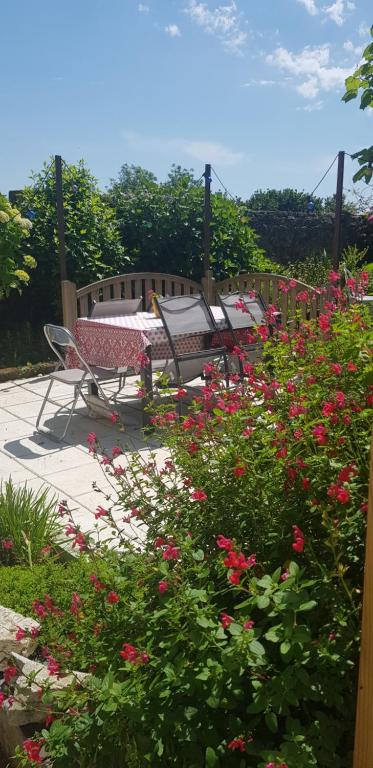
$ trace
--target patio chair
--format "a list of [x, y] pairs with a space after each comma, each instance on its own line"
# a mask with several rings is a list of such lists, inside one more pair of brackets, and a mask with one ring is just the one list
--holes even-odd
[[[39, 427], [40, 420], [49, 397], [54, 382], [59, 382], [74, 387], [74, 396], [68, 415], [64, 431], [61, 436], [53, 435], [59, 440], [63, 440], [66, 434], [80, 394], [89, 409], [89, 403], [82, 391], [84, 384], [94, 384], [110, 411], [112, 407], [109, 400], [102, 387], [100, 382], [114, 379], [114, 371], [110, 369], [103, 369], [92, 367], [85, 361], [80, 352], [74, 337], [68, 329], [50, 324], [45, 324], [44, 331], [47, 341], [60, 362], [63, 366], [63, 370], [58, 370], [50, 374], [50, 382], [39, 412], [36, 423], [36, 429], [40, 432], [54, 435], [52, 432]], [[72, 349], [81, 364], [81, 368], [67, 368], [61, 350], [66, 352], [68, 348]], [[68, 406], [61, 406], [57, 413], [62, 410]]]
[[[218, 300], [224, 314], [225, 320], [233, 341], [233, 345], [244, 349], [252, 357], [257, 357], [261, 354], [263, 347], [263, 343], [249, 343], [245, 342], [243, 332], [251, 329], [257, 325], [261, 325], [265, 321], [266, 305], [260, 293], [251, 299], [249, 295], [239, 291], [224, 295], [218, 295]], [[243, 377], [243, 367], [241, 359], [239, 358], [239, 368], [241, 377]], [[238, 302], [242, 308], [237, 307]]]
[[117, 316], [133, 315], [140, 311], [142, 301], [142, 297], [135, 299], [117, 299], [99, 302], [93, 300], [89, 314], [90, 319], [102, 318], [105, 317], [105, 318]]
[[[209, 362], [223, 362], [226, 384], [229, 385], [229, 370], [226, 349], [210, 308], [203, 294], [193, 294], [163, 298], [158, 296], [155, 300], [164, 326], [171, 350], [173, 359], [166, 367], [164, 372], [168, 374], [172, 382], [178, 386], [190, 382], [199, 377], [204, 378], [204, 365]], [[181, 336], [202, 336], [205, 345], [203, 349], [197, 351], [185, 352], [179, 351]], [[220, 345], [212, 348], [211, 343], [213, 335], [217, 335]]]

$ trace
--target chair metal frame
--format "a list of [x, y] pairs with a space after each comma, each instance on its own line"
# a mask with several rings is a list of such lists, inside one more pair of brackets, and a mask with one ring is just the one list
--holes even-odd
[[[222, 338], [221, 332], [216, 323], [210, 307], [207, 302], [203, 293], [197, 293], [189, 295], [175, 296], [165, 298], [159, 297], [155, 297], [156, 305], [165, 330], [172, 354], [176, 372], [176, 385], [187, 384], [182, 378], [180, 368], [180, 363], [190, 360], [205, 359], [207, 360], [216, 357], [223, 358], [224, 364], [225, 377], [227, 388], [229, 385], [229, 369], [227, 355], [227, 351]], [[217, 334], [220, 346], [216, 347], [209, 347], [203, 350], [180, 354], [177, 352], [175, 343], [178, 337], [188, 333], [188, 328], [187, 313], [198, 303], [201, 305], [205, 314], [206, 322], [205, 328], [196, 329], [192, 329], [191, 334], [210, 336]], [[173, 333], [168, 323], [167, 312], [181, 312], [185, 313], [186, 319], [185, 326], [181, 332], [177, 334]], [[185, 305], [178, 308], [170, 310], [170, 305], [175, 302]]]
[[[248, 330], [258, 325], [257, 320], [250, 309], [250, 304], [257, 304], [262, 310], [264, 320], [267, 307], [261, 295], [256, 293], [255, 298], [251, 298], [242, 291], [237, 291], [227, 294], [218, 295], [219, 304], [223, 312], [225, 320], [232, 337], [235, 346], [240, 347], [248, 352], [259, 350], [263, 348], [263, 343], [251, 343], [243, 344], [237, 335], [236, 331], [241, 330]], [[229, 313], [229, 309], [234, 309], [234, 312], [237, 313], [237, 318], [251, 317], [252, 323], [234, 325], [233, 318]], [[228, 305], [226, 301], [228, 299], [236, 299], [236, 303], [241, 300], [246, 308], [247, 312]], [[241, 358], [239, 356], [239, 366], [241, 379], [244, 375], [243, 366]]]
[[[53, 436], [60, 441], [64, 439], [68, 430], [79, 396], [81, 396], [91, 413], [90, 406], [82, 390], [85, 384], [94, 384], [104, 401], [109, 411], [111, 410], [111, 404], [100, 384], [100, 380], [105, 380], [112, 379], [113, 375], [111, 370], [106, 373], [98, 374], [86, 361], [81, 354], [76, 341], [72, 333], [64, 327], [51, 324], [44, 325], [44, 333], [49, 345], [65, 370], [60, 371], [56, 371], [50, 374], [50, 381], [39, 412], [36, 423], [36, 428], [39, 432]], [[50, 399], [49, 396], [53, 385], [56, 380], [74, 387], [74, 396], [65, 427], [61, 436], [58, 436], [50, 430], [39, 428], [40, 421], [46, 404]], [[69, 347], [73, 349], [81, 364], [81, 368], [68, 369], [59, 347], [65, 348]], [[61, 406], [57, 413], [65, 408], [65, 406]]]

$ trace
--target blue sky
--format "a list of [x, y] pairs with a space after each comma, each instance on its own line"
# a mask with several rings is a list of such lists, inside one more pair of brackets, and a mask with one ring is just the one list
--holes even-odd
[[[373, 22], [371, 0], [205, 0], [68, 0], [46, 0], [1, 2], [0, 45], [2, 65], [0, 84], [0, 191], [20, 188], [51, 154], [61, 154], [68, 163], [83, 157], [103, 188], [125, 162], [143, 165], [164, 180], [172, 162], [193, 169], [200, 176], [205, 162], [211, 162], [230, 192], [246, 198], [257, 188], [290, 186], [311, 191], [339, 149], [352, 152], [372, 143], [373, 110], [359, 111], [357, 102], [341, 103], [344, 78], [358, 64], [362, 47], [369, 41], [369, 26]], [[330, 173], [319, 191], [323, 196], [335, 190], [335, 172]], [[346, 161], [345, 186], [351, 188], [352, 164]]]

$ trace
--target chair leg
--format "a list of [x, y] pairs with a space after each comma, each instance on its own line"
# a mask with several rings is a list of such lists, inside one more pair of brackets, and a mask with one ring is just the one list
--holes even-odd
[[65, 427], [63, 434], [60, 436], [59, 440], [63, 440], [67, 432], [73, 414], [75, 409], [76, 404], [80, 394], [82, 386], [82, 383], [75, 387], [75, 395]]
[[49, 396], [54, 380], [55, 379], [51, 378], [48, 386], [47, 391], [43, 400], [42, 405], [37, 418], [36, 425], [36, 430], [40, 432], [39, 427], [40, 420], [46, 404], [49, 398]]

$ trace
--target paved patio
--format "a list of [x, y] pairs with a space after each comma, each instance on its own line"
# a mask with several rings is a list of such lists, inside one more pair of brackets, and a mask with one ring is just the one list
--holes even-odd
[[[99, 464], [88, 451], [87, 438], [88, 433], [94, 431], [103, 447], [109, 449], [119, 443], [126, 447], [127, 461], [132, 451], [139, 451], [145, 459], [149, 451], [155, 451], [158, 460], [162, 463], [167, 454], [154, 439], [144, 439], [141, 427], [141, 405], [134, 396], [137, 388], [134, 379], [130, 379], [121, 394], [120, 405], [112, 408], [120, 411], [126, 427], [122, 432], [105, 417], [90, 418], [83, 399], [79, 401], [64, 442], [59, 442], [35, 431], [36, 420], [48, 383], [48, 377], [38, 377], [0, 384], [0, 481], [11, 479], [16, 486], [23, 484], [34, 490], [47, 487], [51, 495], [55, 495], [59, 500], [66, 499], [70, 509], [74, 509], [74, 518], [84, 531], [90, 531], [95, 523], [93, 514], [104, 497], [91, 487], [94, 482], [106, 493], [115, 498], [115, 493]], [[58, 409], [71, 401], [72, 388], [57, 382], [53, 385], [52, 392], [54, 402], [47, 404], [42, 419], [45, 426], [61, 434], [66, 417], [65, 413], [55, 416]]]

